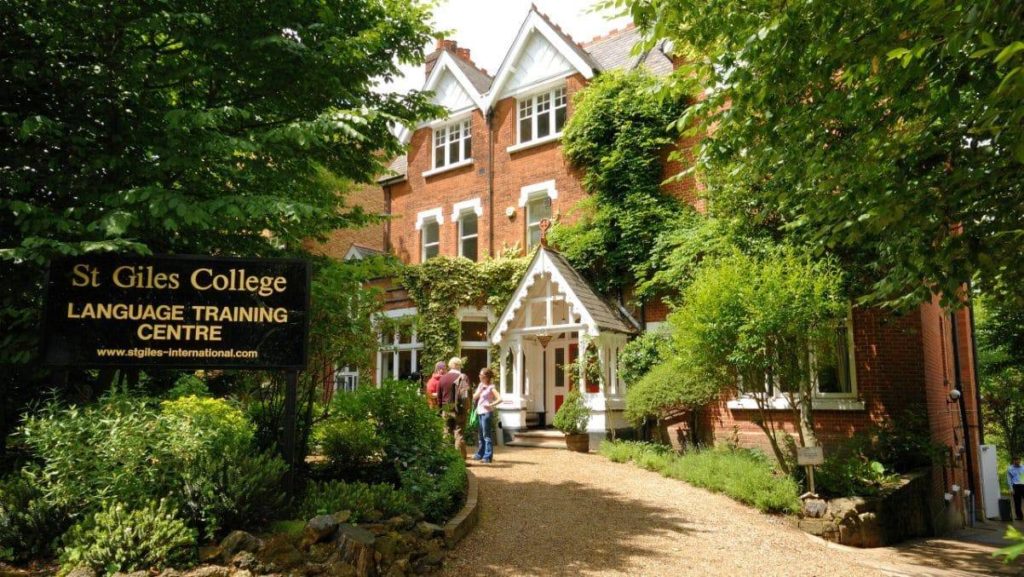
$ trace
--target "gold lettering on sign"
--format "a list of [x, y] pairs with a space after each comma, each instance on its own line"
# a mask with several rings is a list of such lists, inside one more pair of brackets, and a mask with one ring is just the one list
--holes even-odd
[[212, 290], [220, 292], [251, 292], [265, 297], [286, 291], [287, 286], [287, 279], [282, 276], [255, 276], [247, 274], [245, 269], [230, 269], [225, 273], [216, 273], [210, 268], [199, 268], [194, 271], [190, 277], [190, 283], [196, 290], [203, 291]]
[[86, 286], [95, 287], [100, 286], [97, 277], [100, 271], [87, 264], [78, 264], [73, 267], [72, 272], [75, 278], [72, 279], [72, 286], [81, 288]]
[[145, 341], [153, 340], [196, 341], [222, 341], [222, 327], [218, 325], [175, 325], [142, 323], [137, 330], [138, 338]]

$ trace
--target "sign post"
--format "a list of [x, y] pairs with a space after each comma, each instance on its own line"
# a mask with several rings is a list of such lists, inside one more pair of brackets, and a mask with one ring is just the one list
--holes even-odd
[[798, 465], [802, 465], [806, 467], [809, 484], [809, 491], [800, 497], [801, 499], [808, 498], [817, 498], [814, 479], [814, 466], [824, 464], [824, 459], [823, 448], [819, 446], [811, 447], [799, 447], [797, 450], [797, 457]]
[[293, 471], [296, 459], [296, 436], [297, 374], [307, 366], [310, 283], [310, 264], [299, 259], [246, 259], [191, 256], [142, 256], [109, 254], [61, 258], [51, 261], [46, 290], [43, 347], [44, 362], [55, 368], [55, 383], [72, 367], [110, 369], [215, 369], [278, 370], [287, 371], [281, 449], [289, 465], [288, 488], [293, 488]]

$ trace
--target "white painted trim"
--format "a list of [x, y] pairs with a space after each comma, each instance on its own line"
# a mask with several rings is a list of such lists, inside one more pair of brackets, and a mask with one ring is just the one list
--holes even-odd
[[484, 110], [489, 109], [502, 96], [502, 89], [504, 85], [515, 71], [515, 65], [521, 55], [532, 32], [536, 31], [544, 36], [547, 41], [583, 76], [588, 80], [593, 78], [595, 72], [586, 61], [573, 50], [535, 10], [531, 9], [520, 28], [515, 40], [503, 60], [496, 74], [486, 99]]
[[442, 51], [431, 72], [424, 85], [423, 91], [433, 91], [436, 87], [445, 69], [450, 71], [478, 108], [483, 111], [489, 103], [483, 97], [474, 87], [459, 67], [453, 60], [454, 57], [447, 51]]
[[478, 197], [471, 199], [458, 202], [453, 205], [453, 210], [451, 218], [452, 222], [457, 222], [463, 213], [469, 210], [473, 210], [479, 218], [483, 215], [481, 199]]
[[417, 219], [415, 225], [415, 230], [421, 230], [424, 223], [429, 219], [435, 219], [439, 225], [443, 224], [442, 208], [437, 208], [417, 213]]
[[510, 154], [545, 144], [555, 141], [560, 140], [563, 134], [561, 131], [544, 137], [521, 143], [509, 146], [506, 150]]
[[447, 126], [451, 124], [460, 123], [468, 120], [472, 121], [472, 111], [476, 109], [473, 107], [469, 107], [450, 112], [449, 116], [445, 118], [439, 118], [421, 123], [417, 128], [423, 128], [428, 127], [434, 129]]
[[519, 100], [549, 92], [561, 87], [566, 87], [566, 80], [572, 74], [560, 74], [547, 78], [519, 88], [505, 96], [508, 97], [514, 97]]
[[399, 318], [407, 316], [411, 316], [417, 314], [417, 307], [407, 307], [405, 308], [395, 309], [391, 310], [383, 311], [383, 316], [390, 318]]
[[523, 208], [532, 197], [539, 196], [537, 193], [544, 192], [549, 199], [556, 200], [558, 197], [558, 193], [554, 179], [545, 181], [524, 186], [521, 189], [519, 200], [519, 206]]
[[422, 177], [427, 178], [442, 173], [460, 168], [474, 164], [474, 158], [468, 158], [455, 163], [436, 168], [423, 172]]
[[[866, 405], [863, 401], [853, 397], [840, 398], [833, 396], [827, 397], [815, 397], [812, 403], [813, 410], [824, 410], [857, 411], [865, 410]], [[731, 410], [758, 410], [757, 400], [750, 397], [742, 397], [727, 401], [727, 408]], [[777, 396], [770, 399], [769, 410], [792, 410], [788, 397], [784, 396]]]

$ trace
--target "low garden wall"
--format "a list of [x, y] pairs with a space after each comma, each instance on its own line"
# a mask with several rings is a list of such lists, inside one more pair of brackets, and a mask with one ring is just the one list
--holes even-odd
[[931, 469], [922, 469], [901, 477], [900, 485], [883, 495], [868, 498], [856, 497], [827, 500], [813, 499], [805, 502], [803, 513], [797, 524], [801, 529], [830, 541], [845, 545], [859, 547], [879, 547], [918, 537], [936, 535], [934, 504], [931, 493]]

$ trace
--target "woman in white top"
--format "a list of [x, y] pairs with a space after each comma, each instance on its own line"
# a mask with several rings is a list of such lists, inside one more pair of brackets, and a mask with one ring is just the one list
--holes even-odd
[[493, 371], [489, 368], [483, 368], [480, 373], [480, 382], [473, 396], [476, 407], [477, 418], [479, 426], [479, 447], [472, 459], [487, 463], [492, 462], [493, 454], [493, 440], [491, 430], [491, 422], [493, 418], [493, 409], [502, 402], [500, 394], [492, 383]]

